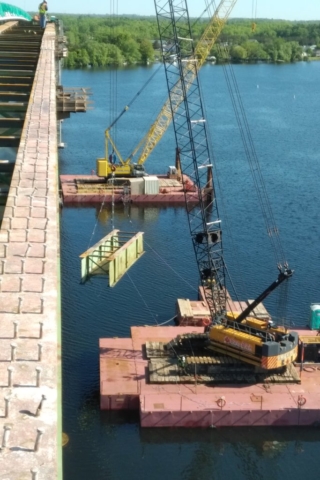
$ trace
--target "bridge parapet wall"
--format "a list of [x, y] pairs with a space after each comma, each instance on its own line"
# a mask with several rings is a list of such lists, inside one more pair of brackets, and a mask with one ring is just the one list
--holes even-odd
[[48, 24], [44, 33], [39, 59], [18, 152], [0, 234], [0, 422], [1, 474], [13, 480], [23, 478], [34, 478], [30, 470], [38, 469], [38, 479], [54, 480], [62, 476], [61, 465], [60, 366], [60, 251], [59, 228], [57, 135], [56, 103], [55, 25]]

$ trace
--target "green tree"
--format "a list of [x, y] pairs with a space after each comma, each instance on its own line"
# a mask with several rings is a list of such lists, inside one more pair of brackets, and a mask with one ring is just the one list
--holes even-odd
[[121, 51], [124, 58], [126, 62], [130, 64], [133, 63], [138, 63], [141, 59], [141, 55], [138, 42], [133, 38], [129, 32], [120, 31], [116, 31], [112, 39], [112, 43], [118, 46]]
[[235, 45], [237, 46], [233, 46], [230, 51], [231, 58], [236, 61], [242, 61], [246, 59], [247, 57], [247, 53], [246, 49], [239, 45]]
[[278, 61], [286, 62], [290, 62], [292, 57], [292, 49], [291, 44], [283, 41], [280, 46], [279, 50], [278, 51]]
[[88, 53], [86, 49], [83, 48], [79, 50], [77, 56], [77, 67], [83, 68], [81, 67], [87, 67], [90, 63], [90, 58]]
[[291, 50], [291, 62], [301, 60], [302, 56], [303, 49], [302, 48], [299, 44], [298, 42], [290, 42]]
[[[60, 15], [64, 27], [64, 31], [68, 39], [69, 56], [64, 63], [65, 67], [76, 68], [85, 67], [88, 63], [93, 66], [119, 65], [125, 63], [145, 63], [154, 59], [154, 49], [159, 49], [158, 32], [156, 18], [146, 17], [135, 17], [99, 15]], [[232, 62], [264, 60], [287, 62], [301, 60], [302, 45], [320, 45], [320, 22], [293, 22], [281, 20], [256, 19], [257, 26], [254, 32], [251, 27], [252, 21], [248, 19], [231, 19], [225, 26], [218, 40], [222, 46], [226, 46], [227, 50], [213, 47], [210, 54], [216, 57], [218, 62], [229, 61], [231, 56]], [[207, 21], [201, 20], [194, 23], [192, 28], [193, 37], [197, 42], [206, 27]]]
[[115, 45], [111, 44], [107, 44], [108, 52], [108, 65], [119, 65], [123, 64], [125, 60], [120, 49]]
[[67, 58], [64, 59], [64, 67], [71, 68], [76, 68], [77, 66], [76, 58], [76, 54], [74, 51], [70, 51], [68, 54]]
[[249, 61], [265, 60], [269, 58], [268, 54], [267, 53], [262, 46], [258, 41], [248, 41], [244, 43], [243, 42], [242, 46], [245, 50], [247, 55], [246, 55]]
[[152, 62], [154, 59], [154, 50], [152, 44], [149, 40], [142, 40], [140, 44], [140, 51], [141, 59], [143, 62], [144, 63]]

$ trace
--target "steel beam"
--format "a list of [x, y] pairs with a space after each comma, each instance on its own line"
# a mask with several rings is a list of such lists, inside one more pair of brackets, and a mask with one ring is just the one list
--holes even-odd
[[28, 102], [26, 101], [27, 102], [22, 102], [10, 103], [0, 102], [0, 110], [1, 114], [4, 114], [4, 112], [26, 112], [28, 106]]
[[22, 63], [18, 64], [8, 62], [4, 63], [1, 62], [1, 59], [0, 61], [0, 74], [3, 75], [3, 70], [6, 71], [10, 70], [12, 71], [16, 70], [33, 71], [35, 70], [36, 66], [34, 63]]
[[0, 75], [0, 84], [5, 84], [10, 83], [11, 85], [22, 84], [27, 85], [25, 84], [32, 86], [33, 80], [33, 75], [27, 76], [23, 76], [25, 77], [19, 76], [17, 79], [17, 76], [13, 76], [5, 75], [1, 71], [2, 75]]
[[[28, 101], [29, 97], [28, 93], [17, 92], [13, 91], [1, 91], [1, 86], [0, 89], [0, 103], [3, 102], [15, 102]], [[14, 90], [16, 89], [11, 89]]]
[[0, 129], [5, 128], [23, 128], [24, 118], [10, 118], [0, 117]]
[[0, 147], [8, 147], [15, 148], [19, 146], [21, 136], [1, 136], [0, 134]]

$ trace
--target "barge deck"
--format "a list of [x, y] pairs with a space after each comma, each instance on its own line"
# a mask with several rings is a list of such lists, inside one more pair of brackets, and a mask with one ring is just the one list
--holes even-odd
[[[181, 182], [176, 179], [171, 179], [164, 175], [154, 175], [158, 181], [158, 189], [146, 193], [140, 188], [134, 188], [140, 179], [127, 179], [128, 185], [120, 186], [115, 184], [114, 189], [111, 184], [107, 184], [102, 178], [94, 174], [90, 175], [61, 175], [60, 178], [62, 201], [64, 205], [73, 204], [79, 204], [116, 203], [148, 204], [165, 205], [185, 205], [185, 195], [184, 188]], [[189, 183], [189, 189], [186, 193], [189, 202], [196, 204], [199, 201], [198, 194], [194, 187]]]
[[[320, 370], [316, 364], [296, 365], [294, 374], [301, 383], [282, 383], [270, 381], [250, 384], [246, 383], [208, 384], [199, 382], [196, 376], [192, 382], [150, 383], [146, 345], [150, 342], [168, 342], [179, 334], [204, 332], [204, 328], [192, 326], [176, 327], [145, 327], [131, 327], [131, 338], [100, 338], [100, 409], [109, 410], [136, 409], [140, 411], [140, 422], [142, 427], [212, 427], [235, 426], [287, 426], [318, 425], [320, 421]], [[316, 336], [318, 332], [303, 328], [295, 328], [304, 339]]]

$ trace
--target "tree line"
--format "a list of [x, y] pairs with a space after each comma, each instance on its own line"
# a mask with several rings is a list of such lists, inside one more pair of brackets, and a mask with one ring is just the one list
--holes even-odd
[[[68, 56], [64, 62], [65, 68], [102, 67], [131, 64], [148, 64], [161, 59], [160, 46], [156, 17], [118, 16], [109, 16], [59, 15], [64, 27], [64, 31], [68, 41]], [[295, 22], [280, 20], [256, 20], [254, 25], [250, 20], [240, 19], [228, 20], [216, 45], [212, 48], [210, 55], [216, 57], [217, 63], [229, 60], [233, 62], [253, 62], [257, 61], [290, 62], [313, 57], [315, 49], [320, 49], [320, 22]], [[208, 22], [200, 19], [192, 24], [192, 30], [195, 41], [199, 40]]]

